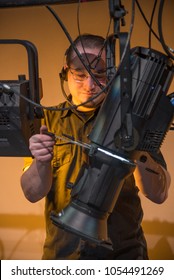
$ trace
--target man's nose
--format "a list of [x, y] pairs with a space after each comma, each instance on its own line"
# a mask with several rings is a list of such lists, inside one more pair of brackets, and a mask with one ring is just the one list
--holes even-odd
[[85, 88], [87, 89], [91, 89], [95, 88], [96, 84], [96, 83], [93, 78], [89, 75], [85, 80], [84, 83]]

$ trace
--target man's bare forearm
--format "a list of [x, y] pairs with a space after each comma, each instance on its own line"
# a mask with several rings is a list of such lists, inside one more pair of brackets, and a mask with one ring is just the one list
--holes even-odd
[[38, 201], [47, 195], [51, 187], [52, 179], [52, 173], [51, 162], [41, 162], [34, 159], [30, 167], [25, 171], [21, 177], [21, 185], [25, 196], [29, 201], [34, 203]]

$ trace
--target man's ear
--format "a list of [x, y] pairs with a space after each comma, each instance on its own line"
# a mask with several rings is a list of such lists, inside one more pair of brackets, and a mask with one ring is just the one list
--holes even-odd
[[68, 79], [68, 74], [67, 76], [68, 72], [68, 66], [65, 65], [62, 69], [60, 73], [59, 74], [61, 80], [63, 81], [67, 81]]

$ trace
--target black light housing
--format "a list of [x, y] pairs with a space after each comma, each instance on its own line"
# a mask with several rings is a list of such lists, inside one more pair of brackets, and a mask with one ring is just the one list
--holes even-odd
[[[29, 79], [26, 79], [25, 74], [18, 76], [18, 80], [1, 80], [0, 83], [0, 156], [13, 156], [18, 157], [31, 156], [31, 153], [29, 149], [29, 139], [33, 134], [39, 133], [41, 120], [43, 116], [43, 111], [41, 107], [39, 107], [40, 101], [42, 97], [42, 85], [40, 77], [39, 79], [38, 60], [38, 55], [37, 50], [34, 44], [29, 41], [25, 40], [13, 39], [1, 39], [0, 44], [15, 44], [24, 46], [27, 52], [28, 58], [28, 73]], [[38, 107], [37, 107], [31, 103], [34, 102], [38, 104]]]
[[81, 236], [82, 238], [90, 240], [100, 245], [112, 248], [112, 244], [108, 236], [107, 229], [107, 220], [109, 215], [112, 211], [122, 187], [125, 178], [131, 174], [135, 168], [134, 162], [130, 160], [125, 160], [120, 156], [121, 160], [114, 158], [114, 155], [106, 155], [96, 149], [92, 158], [90, 158], [92, 164], [88, 165], [85, 164], [81, 169], [78, 177], [72, 188], [72, 202], [58, 214], [51, 213], [51, 219], [55, 225]]

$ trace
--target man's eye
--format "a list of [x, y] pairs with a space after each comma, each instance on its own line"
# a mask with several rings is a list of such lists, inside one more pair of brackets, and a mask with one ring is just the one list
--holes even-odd
[[106, 75], [104, 74], [96, 74], [94, 75], [96, 79], [102, 79], [106, 78]]
[[85, 77], [85, 74], [75, 74], [77, 78], [84, 79], [85, 79], [86, 75]]

